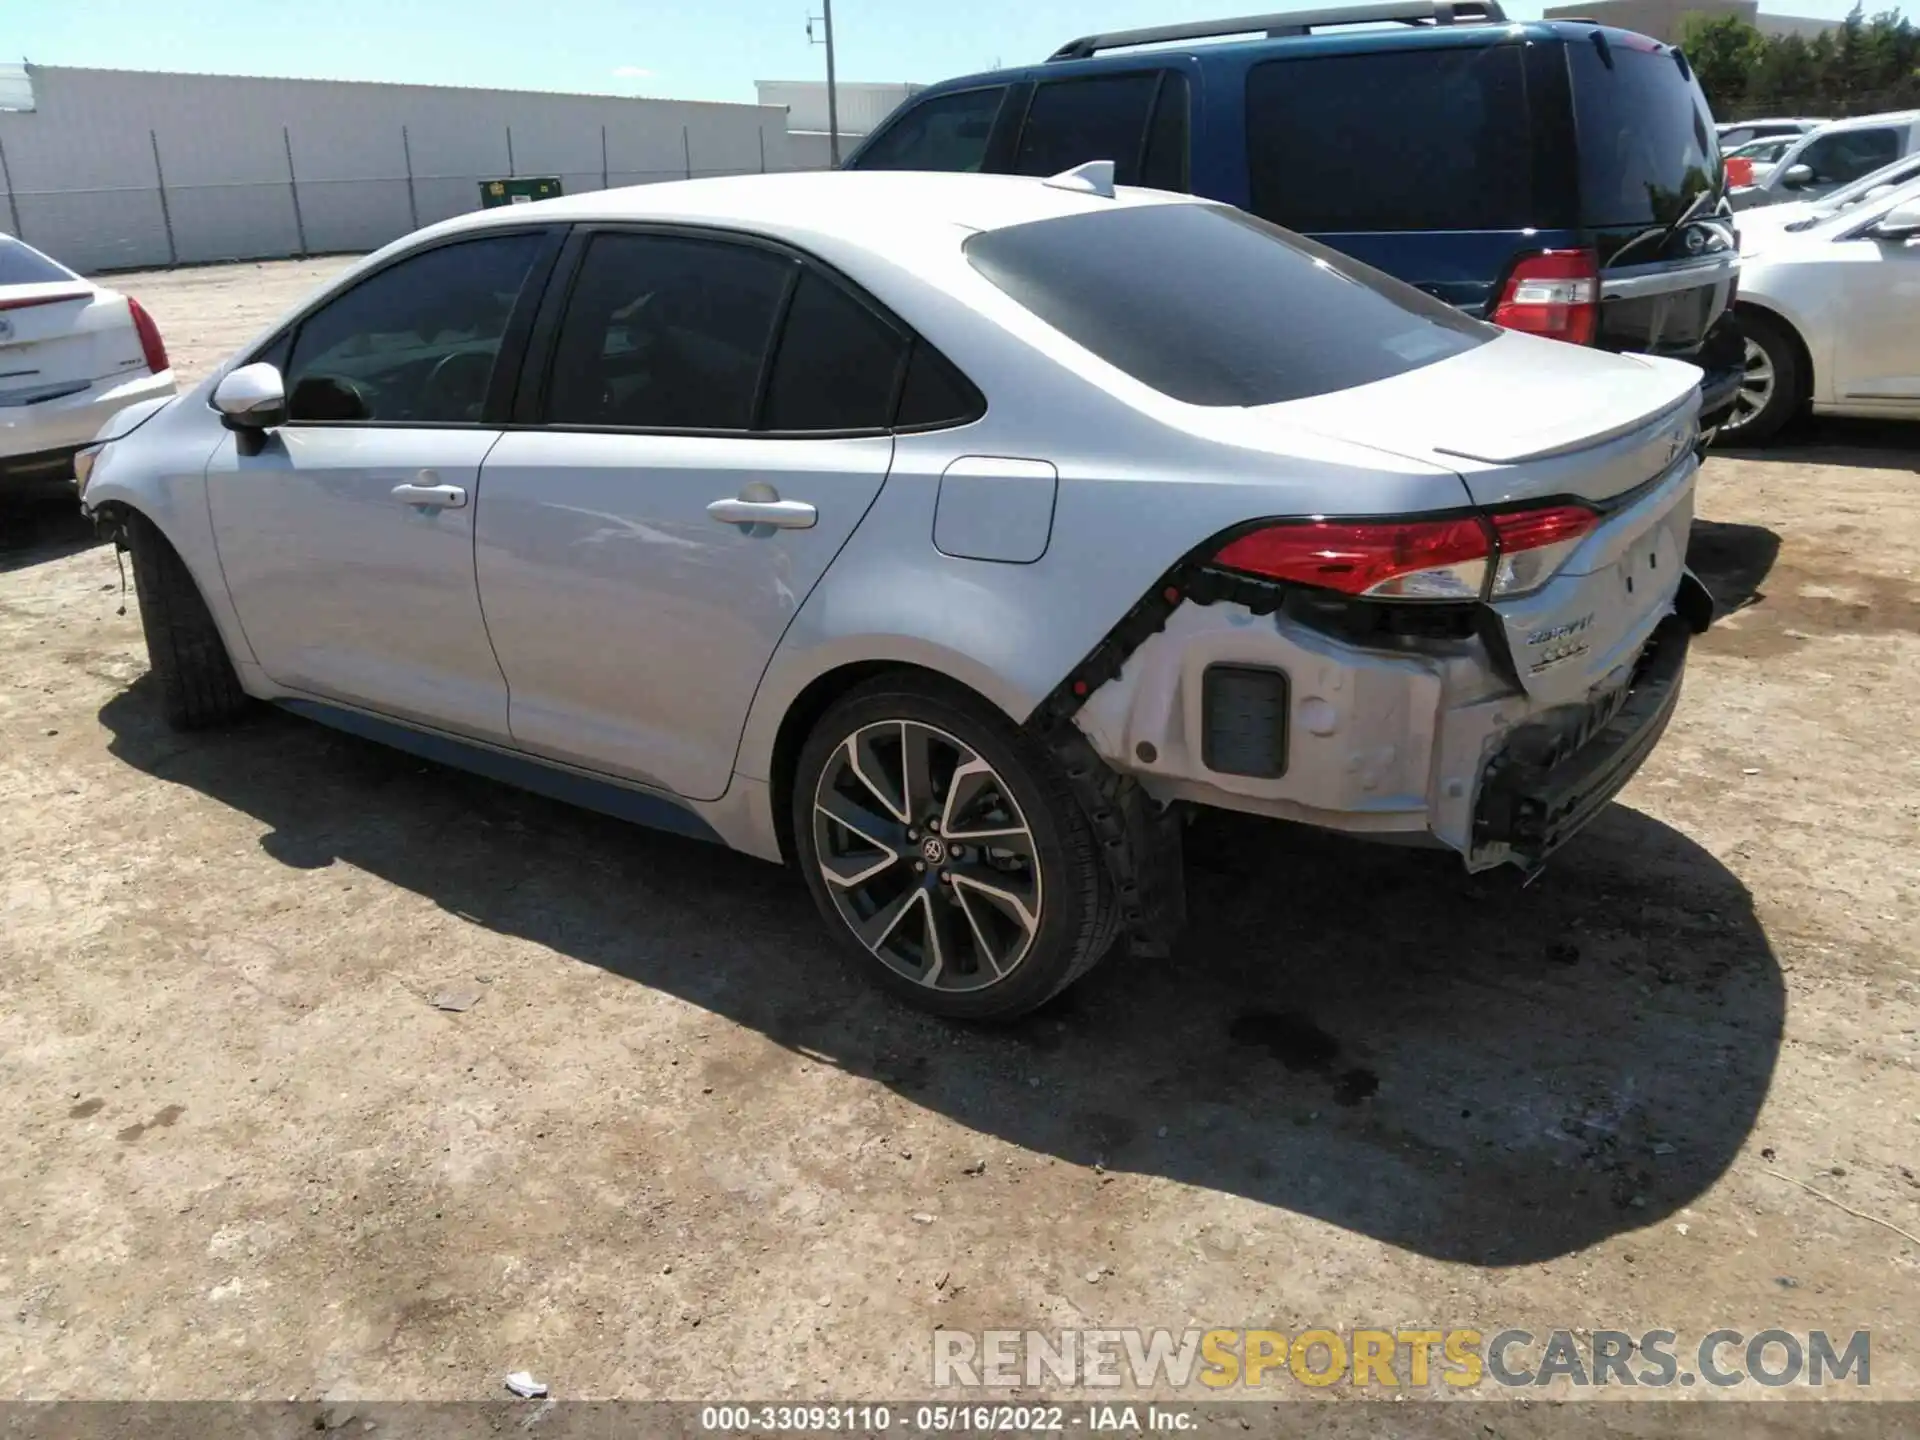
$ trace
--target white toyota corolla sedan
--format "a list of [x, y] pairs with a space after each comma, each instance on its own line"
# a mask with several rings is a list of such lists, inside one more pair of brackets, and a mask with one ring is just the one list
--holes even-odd
[[14, 237], [0, 234], [0, 501], [73, 493], [75, 451], [95, 438], [118, 409], [174, 393], [175, 382], [158, 327], [136, 300], [88, 281]]
[[1764, 442], [1805, 409], [1821, 414], [1920, 420], [1920, 181], [1917, 177], [1876, 196], [1816, 211], [1784, 224], [1741, 225], [1742, 274], [1738, 314], [1746, 345], [1746, 372], [1732, 413], [1720, 434], [1733, 445]]
[[1454, 849], [1470, 867], [1538, 867], [1634, 774], [1674, 712], [1690, 636], [1710, 620], [1710, 600], [1683, 567], [1695, 483], [1699, 371], [1678, 361], [1604, 353], [1498, 329], [1321, 246], [1209, 201], [1112, 187], [1110, 164], [1051, 178], [842, 172], [702, 181], [597, 193], [449, 220], [366, 259], [173, 404], [145, 406], [85, 461], [84, 505], [129, 546], [161, 705], [183, 727], [232, 721], [252, 697], [430, 757], [801, 867], [825, 920], [878, 981], [936, 1013], [977, 1019], [1021, 1014], [1074, 980], [1124, 935], [1144, 949], [1167, 945], [1181, 915], [1180, 819], [1196, 803]]

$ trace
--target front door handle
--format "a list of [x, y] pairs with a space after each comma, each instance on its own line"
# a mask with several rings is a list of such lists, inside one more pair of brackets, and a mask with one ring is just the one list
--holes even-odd
[[744, 527], [765, 526], [777, 529], [804, 529], [813, 527], [818, 519], [816, 507], [806, 502], [781, 499], [728, 498], [712, 502], [706, 508], [708, 515], [717, 521]]
[[390, 492], [393, 498], [406, 504], [424, 509], [451, 509], [464, 508], [468, 502], [467, 492], [463, 488], [448, 484], [420, 484], [404, 483], [394, 487]]

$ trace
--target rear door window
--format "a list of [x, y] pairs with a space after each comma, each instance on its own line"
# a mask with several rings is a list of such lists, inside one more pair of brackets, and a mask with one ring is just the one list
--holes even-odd
[[1181, 193], [1189, 192], [1190, 98], [1187, 77], [1179, 71], [1165, 71], [1163, 75], [1150, 124], [1138, 183], [1144, 186]]
[[891, 424], [909, 346], [906, 337], [846, 292], [809, 269], [802, 274], [790, 305], [772, 368], [761, 423], [763, 429], [784, 432], [878, 430]]
[[1422, 292], [1328, 248], [1228, 207], [1181, 202], [1092, 211], [975, 234], [963, 246], [972, 265], [1003, 292], [1095, 356], [1171, 398], [1198, 406], [1260, 406], [1372, 383], [1458, 355], [1501, 333]]
[[1147, 146], [1150, 120], [1162, 81], [1159, 70], [1068, 79], [1043, 83], [1034, 92], [1016, 148], [1013, 172], [1033, 176], [1050, 176], [1094, 160], [1113, 160], [1116, 184], [1141, 184], [1142, 160]]
[[1573, 90], [1583, 221], [1594, 227], [1664, 225], [1673, 222], [1698, 195], [1715, 184], [1720, 168], [1718, 147], [1707, 105], [1696, 83], [1682, 72], [1672, 50], [1652, 51], [1613, 43], [1604, 54], [1597, 45], [1577, 40], [1567, 45]]
[[746, 431], [752, 426], [760, 378], [777, 319], [798, 269], [791, 257], [754, 246], [665, 235], [607, 233], [595, 236], [585, 256], [558, 334], [548, 389], [548, 422], [597, 428]]
[[1008, 91], [1006, 86], [992, 86], [933, 97], [913, 105], [860, 153], [853, 168], [864, 170], [907, 170], [949, 172], [977, 172], [983, 168], [994, 121]]
[[1538, 223], [1532, 200], [1532, 152], [1521, 46], [1504, 44], [1460, 49], [1433, 49], [1280, 59], [1256, 65], [1248, 72], [1246, 102], [1251, 210], [1262, 217], [1295, 230], [1313, 233], [1520, 229]]
[[1793, 163], [1807, 165], [1813, 172], [1812, 183], [1822, 185], [1846, 184], [1890, 164], [1900, 157], [1901, 132], [1891, 128], [1839, 132], [1819, 137], [1811, 141]]

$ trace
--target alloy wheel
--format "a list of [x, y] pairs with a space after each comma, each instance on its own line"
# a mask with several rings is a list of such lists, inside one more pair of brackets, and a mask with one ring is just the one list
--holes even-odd
[[815, 785], [813, 816], [815, 847], [822, 876], [840, 917], [873, 955], [906, 978], [933, 989], [954, 992], [977, 991], [1005, 980], [1025, 959], [1040, 928], [1043, 901], [1041, 869], [1032, 832], [1008, 785], [979, 753], [942, 729], [914, 721], [884, 720], [860, 727], [837, 746]]
[[1731, 413], [1723, 428], [1728, 431], [1734, 431], [1750, 423], [1764, 411], [1774, 396], [1777, 380], [1774, 365], [1766, 350], [1750, 337], [1745, 342], [1744, 373]]

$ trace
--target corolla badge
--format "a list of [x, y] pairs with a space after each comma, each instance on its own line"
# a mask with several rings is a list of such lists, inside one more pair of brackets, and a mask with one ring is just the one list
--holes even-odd
[[1532, 652], [1529, 662], [1529, 673], [1536, 674], [1586, 652], [1591, 647], [1585, 635], [1595, 620], [1591, 612], [1576, 619], [1529, 633], [1525, 638], [1525, 644]]

